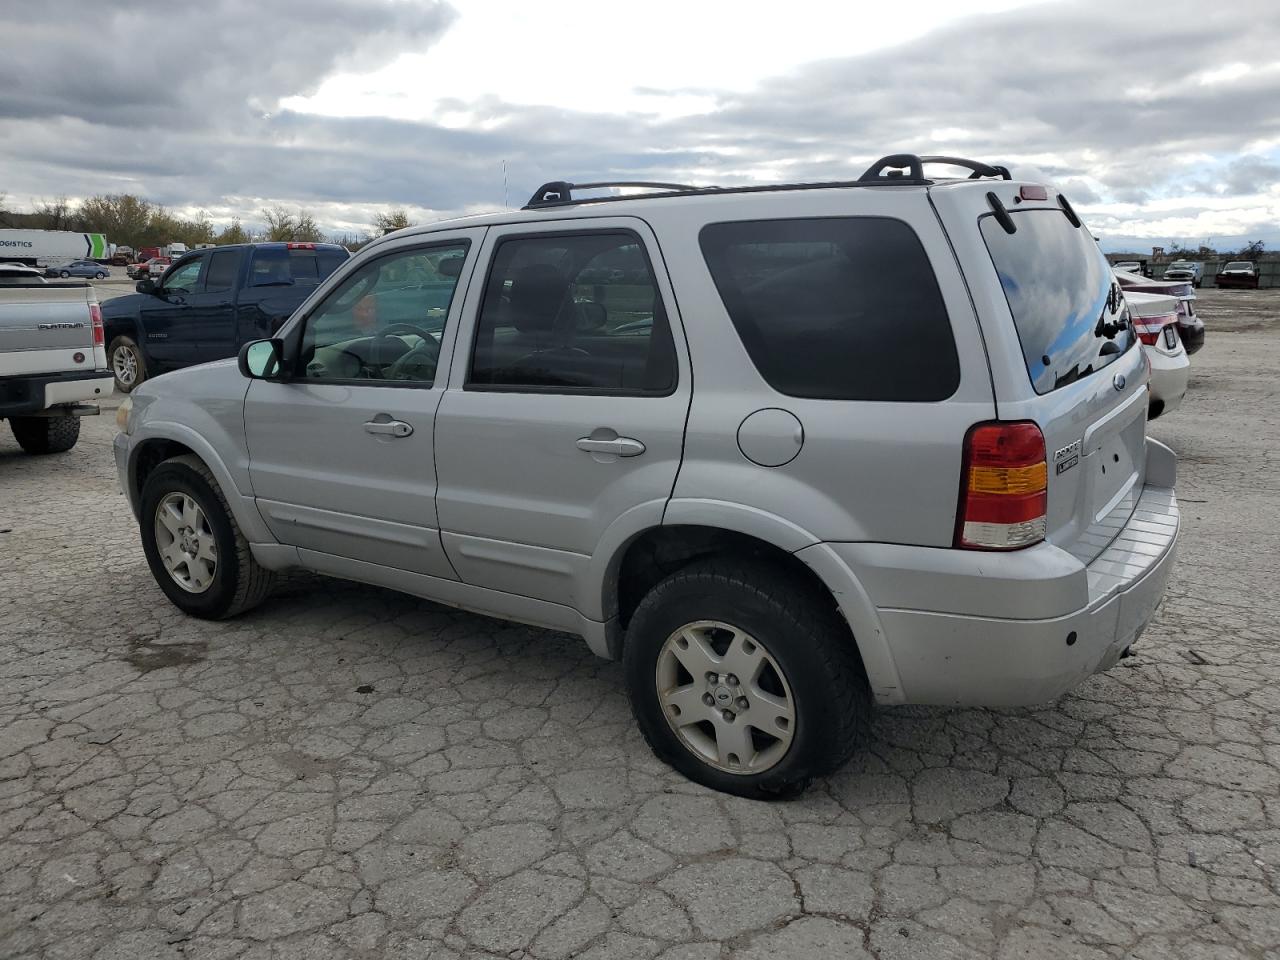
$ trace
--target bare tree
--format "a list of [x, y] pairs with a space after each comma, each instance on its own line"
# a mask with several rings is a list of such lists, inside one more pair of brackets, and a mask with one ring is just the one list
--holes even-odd
[[291, 211], [280, 205], [274, 204], [263, 208], [261, 212], [266, 225], [265, 239], [271, 241], [317, 242], [321, 240], [323, 235], [313, 215], [301, 208]]
[[384, 235], [388, 233], [416, 225], [409, 218], [407, 211], [402, 207], [398, 207], [375, 213], [372, 223], [375, 231], [375, 235]]
[[155, 231], [151, 229], [156, 215], [164, 212], [149, 201], [130, 194], [95, 195], [82, 202], [77, 213], [86, 230], [103, 233], [112, 241], [136, 247], [144, 244]]
[[63, 230], [70, 229], [73, 225], [72, 209], [66, 196], [62, 195], [52, 201], [41, 201], [37, 206], [35, 212], [42, 229], [53, 230]]
[[216, 235], [214, 242], [220, 244], [236, 244], [250, 242], [250, 234], [244, 229], [239, 218], [234, 218], [229, 225], [225, 227]]

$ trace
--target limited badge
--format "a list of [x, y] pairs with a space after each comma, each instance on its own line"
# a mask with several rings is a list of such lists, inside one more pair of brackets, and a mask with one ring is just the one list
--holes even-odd
[[1059, 449], [1054, 453], [1055, 474], [1060, 474], [1077, 465], [1079, 461], [1079, 457], [1082, 446], [1082, 440], [1077, 440]]

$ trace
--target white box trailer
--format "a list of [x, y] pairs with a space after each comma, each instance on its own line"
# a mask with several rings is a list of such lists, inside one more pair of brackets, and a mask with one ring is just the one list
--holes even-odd
[[16, 262], [34, 266], [57, 266], [76, 259], [108, 260], [115, 250], [103, 233], [79, 233], [68, 231], [10, 229], [0, 229], [0, 262]]

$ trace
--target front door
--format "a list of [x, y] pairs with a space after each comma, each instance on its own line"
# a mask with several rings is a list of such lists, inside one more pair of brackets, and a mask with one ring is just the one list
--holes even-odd
[[142, 306], [142, 317], [146, 338], [145, 348], [148, 354], [163, 366], [181, 366], [199, 362], [198, 333], [193, 317], [192, 298], [199, 295], [203, 281], [202, 274], [207, 258], [199, 253], [184, 259], [170, 267], [158, 282], [159, 288], [156, 293], [147, 297]]
[[246, 397], [245, 420], [253, 488], [261, 514], [278, 541], [322, 554], [456, 580], [441, 547], [435, 508], [436, 470], [433, 446], [434, 415], [444, 388], [461, 293], [484, 230], [476, 229], [406, 238], [365, 259], [306, 314], [293, 320], [283, 333], [292, 373], [286, 381], [253, 381]]
[[651, 234], [644, 222], [626, 217], [590, 221], [590, 227], [566, 227], [566, 222], [491, 228], [469, 294], [449, 387], [437, 416], [438, 509], [447, 555], [464, 582], [568, 605], [591, 618], [600, 618], [600, 599], [589, 585], [591, 560], [613, 523], [659, 524], [678, 471], [692, 383], [672, 300]]

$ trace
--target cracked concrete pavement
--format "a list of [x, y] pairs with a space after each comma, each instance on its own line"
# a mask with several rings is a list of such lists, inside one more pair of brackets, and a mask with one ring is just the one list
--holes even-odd
[[589, 958], [1104, 958], [1215, 960], [1280, 957], [1280, 599], [1279, 402], [1280, 292], [1203, 292], [1209, 343], [1195, 358], [1187, 406], [1151, 428], [1179, 453], [1185, 539], [1167, 599], [1131, 659], [1052, 705], [1026, 710], [890, 709], [877, 715], [873, 741], [844, 769], [794, 802], [763, 804], [717, 795], [684, 781], [653, 758], [632, 725], [619, 667], [593, 658], [579, 640], [467, 614], [373, 588], [301, 576], [288, 579], [266, 605], [230, 623], [184, 619], [153, 585], [110, 461], [111, 416], [86, 421], [83, 441], [67, 456], [25, 458], [5, 432], [0, 442], [0, 957], [47, 958]]

